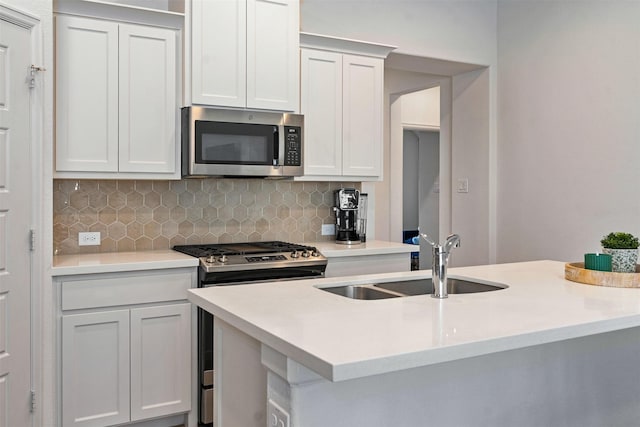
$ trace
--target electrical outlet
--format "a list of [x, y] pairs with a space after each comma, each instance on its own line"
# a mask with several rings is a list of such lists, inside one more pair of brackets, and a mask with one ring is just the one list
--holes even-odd
[[289, 414], [272, 400], [273, 399], [268, 399], [268, 415], [267, 413], [268, 421], [268, 425], [275, 427], [290, 427]]
[[335, 224], [322, 224], [321, 231], [321, 235], [335, 235]]
[[79, 232], [78, 237], [78, 242], [79, 246], [100, 245], [101, 241], [101, 232]]

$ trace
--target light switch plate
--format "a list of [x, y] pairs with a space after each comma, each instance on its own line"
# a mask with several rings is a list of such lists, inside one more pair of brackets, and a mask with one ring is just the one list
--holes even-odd
[[469, 186], [467, 177], [462, 179], [458, 179], [457, 186], [457, 192], [460, 193], [468, 193], [469, 191]]

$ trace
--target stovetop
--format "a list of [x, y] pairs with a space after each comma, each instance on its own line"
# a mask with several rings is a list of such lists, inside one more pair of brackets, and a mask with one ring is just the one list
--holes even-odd
[[314, 247], [279, 241], [217, 244], [176, 245], [172, 249], [192, 256], [200, 258], [200, 265], [203, 270], [208, 273], [220, 271], [246, 270], [316, 265], [326, 265], [327, 261]]
[[172, 247], [175, 250], [196, 257], [200, 257], [230, 255], [240, 255], [264, 253], [273, 252], [273, 253], [282, 252], [288, 252], [310, 250], [314, 250], [315, 248], [308, 246], [278, 241], [268, 241], [264, 242], [233, 243], [211, 244], [181, 245]]

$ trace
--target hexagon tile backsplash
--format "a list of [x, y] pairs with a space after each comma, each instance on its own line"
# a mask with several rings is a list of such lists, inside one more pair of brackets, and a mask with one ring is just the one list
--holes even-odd
[[[54, 180], [54, 255], [66, 254], [164, 249], [181, 244], [217, 243], [277, 240], [296, 242], [331, 241], [333, 236], [321, 236], [321, 224], [335, 223], [332, 211], [334, 190], [343, 187], [360, 187], [359, 183], [303, 182], [254, 179], [195, 179], [178, 181], [118, 180]], [[83, 231], [101, 232], [101, 246], [78, 246], [78, 233]]]

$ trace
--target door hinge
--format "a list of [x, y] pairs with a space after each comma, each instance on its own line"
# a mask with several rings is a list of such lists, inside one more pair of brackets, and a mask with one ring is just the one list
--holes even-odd
[[35, 251], [36, 241], [36, 231], [33, 229], [31, 229], [30, 232], [30, 251]]
[[31, 404], [30, 405], [30, 411], [31, 413], [35, 412], [36, 406], [36, 392], [33, 390], [31, 390], [30, 393]]

